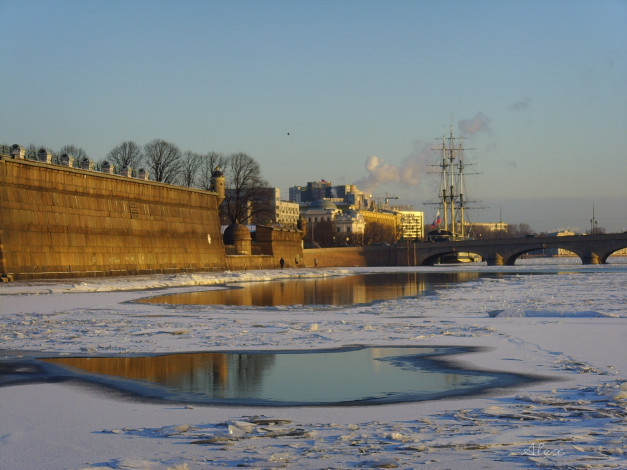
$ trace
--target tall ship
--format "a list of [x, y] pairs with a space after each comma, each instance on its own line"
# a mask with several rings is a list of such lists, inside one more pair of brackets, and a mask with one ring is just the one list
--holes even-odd
[[[443, 136], [441, 145], [435, 148], [440, 154], [440, 161], [437, 165], [440, 178], [440, 184], [436, 202], [431, 203], [437, 205], [437, 211], [426, 237], [427, 241], [458, 241], [471, 239], [471, 227], [465, 212], [469, 203], [465, 190], [465, 171], [464, 152], [463, 139], [459, 137], [454, 137], [452, 125], [448, 137]], [[478, 261], [477, 256], [469, 253], [459, 253], [453, 259], [441, 260], [445, 262], [469, 262]]]

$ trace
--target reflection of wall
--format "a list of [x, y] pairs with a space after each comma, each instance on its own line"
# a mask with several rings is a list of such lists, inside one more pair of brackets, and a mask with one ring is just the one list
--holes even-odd
[[203, 353], [201, 354], [177, 354], [157, 356], [139, 357], [63, 357], [48, 359], [44, 361], [71, 367], [92, 373], [116, 376], [131, 379], [140, 379], [158, 383], [167, 384], [178, 376], [193, 375], [195, 370], [202, 369], [209, 370], [219, 383], [224, 383], [227, 378], [227, 370], [226, 355], [222, 353]]
[[140, 302], [147, 303], [185, 305], [223, 305], [256, 306], [307, 305], [346, 305], [415, 296], [427, 289], [430, 283], [446, 284], [476, 279], [477, 273], [387, 273], [383, 275], [355, 275], [340, 277], [330, 277], [306, 279], [290, 279], [239, 284], [230, 288], [182, 293], [153, 297], [140, 300]]
[[240, 389], [245, 391], [259, 383], [263, 373], [274, 363], [274, 356], [269, 354], [203, 353], [185, 353], [156, 356], [140, 357], [65, 357], [46, 359], [44, 361], [77, 369], [90, 373], [120, 377], [133, 380], [142, 380], [174, 387], [184, 391], [209, 394], [219, 397], [239, 394]]

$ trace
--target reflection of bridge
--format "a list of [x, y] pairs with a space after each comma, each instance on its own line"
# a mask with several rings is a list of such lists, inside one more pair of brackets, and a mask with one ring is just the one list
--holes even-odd
[[531, 237], [527, 238], [477, 240], [438, 242], [415, 243], [415, 251], [407, 256], [412, 257], [415, 265], [431, 265], [437, 262], [440, 257], [451, 254], [462, 253], [473, 253], [481, 256], [488, 265], [513, 265], [520, 256], [533, 251], [548, 249], [564, 249], [572, 252], [579, 256], [583, 264], [595, 264], [606, 263], [608, 257], [613, 253], [627, 246], [627, 232], [616, 234]]

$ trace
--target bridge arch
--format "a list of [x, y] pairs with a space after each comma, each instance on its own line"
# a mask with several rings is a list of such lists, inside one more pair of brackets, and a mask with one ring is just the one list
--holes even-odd
[[478, 250], [461, 250], [453, 248], [444, 249], [444, 246], [442, 250], [428, 256], [423, 259], [420, 265], [425, 266], [431, 266], [442, 263], [442, 264], [455, 263], [455, 258], [464, 260], [471, 257], [475, 258], [480, 258], [480, 260], [485, 260], [485, 255]]
[[626, 249], [627, 247], [622, 247], [624, 248], [618, 248], [603, 255], [600, 259], [601, 259], [601, 263], [606, 264], [609, 257], [624, 249]]
[[452, 256], [458, 253], [473, 253], [479, 255], [489, 265], [514, 265], [517, 259], [526, 254], [537, 250], [548, 249], [563, 249], [573, 253], [580, 258], [583, 264], [599, 264], [606, 263], [609, 256], [622, 248], [627, 247], [627, 232], [615, 234], [580, 235], [557, 237], [553, 236], [529, 237], [515, 239], [471, 240], [443, 242], [432, 242], [422, 243], [416, 246], [416, 263], [420, 265], [433, 265], [446, 256]]

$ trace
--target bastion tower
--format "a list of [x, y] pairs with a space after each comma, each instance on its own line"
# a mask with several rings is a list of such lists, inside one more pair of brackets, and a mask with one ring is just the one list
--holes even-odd
[[225, 196], [225, 178], [221, 170], [218, 166], [212, 173], [211, 180], [211, 190], [219, 195], [218, 196], [217, 205], [219, 206], [222, 201], [224, 200]]

